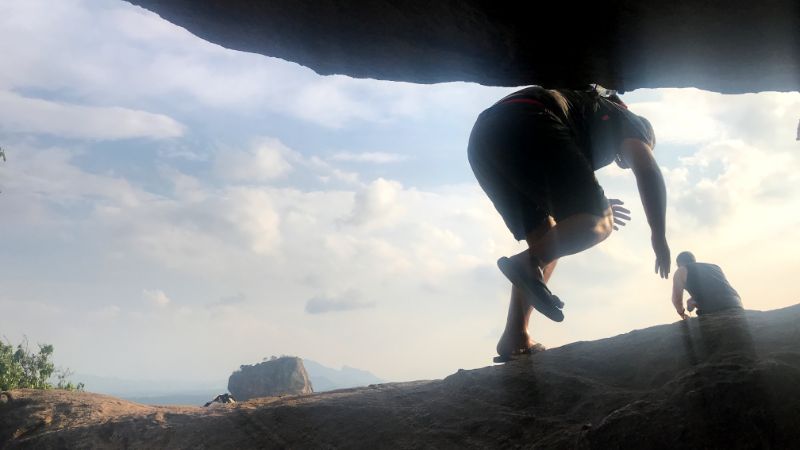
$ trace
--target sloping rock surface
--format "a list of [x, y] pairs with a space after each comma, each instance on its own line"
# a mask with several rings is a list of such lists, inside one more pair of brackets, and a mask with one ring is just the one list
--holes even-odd
[[204, 39], [229, 48], [278, 57], [307, 66], [321, 74], [344, 74], [349, 76], [426, 83], [449, 81], [470, 81], [488, 85], [519, 86], [533, 84], [567, 87], [597, 82], [614, 89], [629, 90], [646, 87], [695, 87], [725, 93], [800, 90], [800, 3], [796, 0], [649, 0], [623, 0], [594, 3], [571, 1], [504, 2], [493, 0], [370, 0], [366, 1], [320, 0], [127, 0], [152, 11]]
[[253, 365], [244, 365], [229, 377], [228, 390], [238, 401], [244, 401], [255, 398], [285, 395], [296, 395], [309, 394], [313, 392], [312, 385], [301, 358], [285, 356]]
[[5, 448], [391, 448], [465, 448], [476, 447], [578, 449], [798, 448], [800, 441], [800, 305], [779, 310], [702, 318], [640, 330], [603, 340], [574, 343], [499, 366], [459, 372], [443, 380], [388, 384], [302, 396], [259, 399], [211, 410], [200, 408], [148, 407], [96, 394], [22, 390], [6, 393], [0, 405], [0, 447]]

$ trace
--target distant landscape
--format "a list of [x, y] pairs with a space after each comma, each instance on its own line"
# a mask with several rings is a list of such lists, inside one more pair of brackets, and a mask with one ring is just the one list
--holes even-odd
[[[218, 395], [227, 392], [227, 379], [200, 381], [172, 380], [132, 380], [78, 373], [72, 377], [86, 384], [86, 391], [108, 395], [148, 405], [186, 405], [201, 406]], [[313, 361], [304, 359], [303, 362], [311, 380], [315, 392], [322, 392], [386, 382], [368, 371], [345, 366], [339, 369], [330, 368]]]

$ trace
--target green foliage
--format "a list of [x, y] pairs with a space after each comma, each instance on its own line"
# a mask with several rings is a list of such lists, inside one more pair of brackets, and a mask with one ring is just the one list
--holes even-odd
[[[67, 369], [56, 369], [51, 359], [55, 348], [48, 344], [38, 344], [39, 351], [36, 353], [29, 350], [27, 339], [15, 347], [9, 343], [0, 341], [0, 391], [21, 388], [46, 389], [54, 388], [72, 390], [83, 390], [85, 384], [81, 383], [75, 384], [67, 379], [73, 374]], [[55, 387], [51, 381], [54, 376], [57, 380]]]
[[74, 383], [69, 379], [73, 374], [72, 370], [66, 369], [57, 369], [56, 374], [57, 382], [55, 386], [56, 389], [73, 390], [83, 391], [85, 386], [83, 382]]

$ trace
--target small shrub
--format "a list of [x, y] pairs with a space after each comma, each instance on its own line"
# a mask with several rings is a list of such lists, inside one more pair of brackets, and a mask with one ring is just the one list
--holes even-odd
[[[21, 388], [44, 389], [54, 388], [72, 390], [83, 390], [85, 384], [81, 383], [76, 384], [67, 379], [73, 374], [69, 369], [57, 369], [52, 361], [54, 346], [47, 344], [38, 344], [38, 353], [29, 350], [27, 338], [15, 347], [8, 342], [0, 342], [0, 390], [8, 390]], [[56, 381], [54, 386], [51, 380], [55, 377]]]

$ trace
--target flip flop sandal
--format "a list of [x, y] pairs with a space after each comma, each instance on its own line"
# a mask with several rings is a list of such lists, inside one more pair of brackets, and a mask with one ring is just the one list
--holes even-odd
[[523, 356], [541, 352], [545, 351], [546, 347], [539, 343], [537, 343], [526, 349], [522, 349], [516, 352], [512, 352], [511, 354], [507, 355], [500, 355], [493, 358], [493, 363], [504, 363], [518, 359]]
[[512, 284], [523, 290], [526, 295], [527, 302], [535, 309], [553, 321], [560, 322], [564, 320], [563, 312], [559, 309], [558, 305], [563, 306], [563, 302], [551, 293], [547, 287], [541, 280], [533, 279], [527, 276], [519, 265], [509, 258], [505, 257], [501, 257], [497, 262], [498, 267], [501, 271]]

